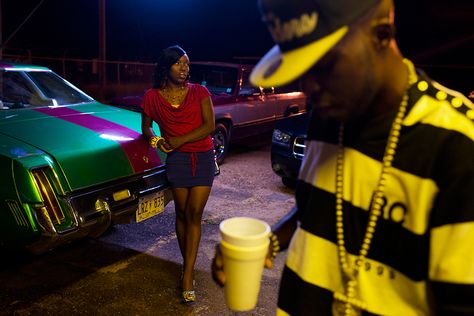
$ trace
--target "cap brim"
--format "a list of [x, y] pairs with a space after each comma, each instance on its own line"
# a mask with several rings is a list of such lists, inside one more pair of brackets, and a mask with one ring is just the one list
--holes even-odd
[[294, 80], [303, 74], [319, 60], [335, 45], [341, 40], [348, 30], [348, 26], [343, 26], [331, 34], [316, 41], [299, 48], [283, 53], [281, 53], [278, 45], [275, 45], [257, 64], [251, 72], [250, 81], [254, 86], [269, 87], [281, 86]]

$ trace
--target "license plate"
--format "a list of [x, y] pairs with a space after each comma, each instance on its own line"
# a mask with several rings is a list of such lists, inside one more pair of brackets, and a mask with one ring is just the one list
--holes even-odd
[[158, 214], [164, 211], [164, 191], [160, 191], [149, 195], [139, 198], [139, 202], [138, 209], [136, 212], [136, 222], [140, 222]]

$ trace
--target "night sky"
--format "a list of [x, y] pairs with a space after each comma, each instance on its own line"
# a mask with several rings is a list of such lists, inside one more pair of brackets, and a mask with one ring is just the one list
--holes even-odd
[[[255, 0], [106, 0], [107, 60], [129, 60], [153, 63], [160, 49], [173, 44], [180, 44], [188, 53], [192, 60], [209, 60], [230, 61], [237, 56], [260, 57], [273, 45], [268, 32], [261, 21]], [[4, 43], [16, 29], [40, 2], [39, 8], [24, 24], [6, 45], [5, 53], [29, 50], [35, 56], [80, 58], [89, 59], [98, 57], [98, 0], [43, 0], [0, 0], [2, 5], [2, 31]], [[396, 2], [397, 38], [403, 53], [418, 63], [426, 65], [459, 65], [470, 73], [469, 80], [473, 86], [474, 12], [474, 0], [400, 0]]]
[[[177, 43], [187, 50], [192, 59], [215, 59], [226, 60], [236, 56], [260, 56], [272, 46], [271, 38], [260, 19], [255, 0], [167, 0], [106, 0], [107, 60], [118, 60], [153, 61], [161, 48]], [[98, 0], [45, 0], [38, 9], [8, 44], [6, 48], [27, 48], [32, 50], [33, 55], [52, 56], [64, 56], [76, 58], [93, 58], [98, 56]], [[3, 38], [6, 39], [40, 1], [10, 0], [3, 0]]]

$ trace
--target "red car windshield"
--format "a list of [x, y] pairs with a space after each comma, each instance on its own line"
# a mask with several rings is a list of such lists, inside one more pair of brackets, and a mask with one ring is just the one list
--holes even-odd
[[191, 73], [190, 82], [200, 84], [207, 87], [210, 92], [215, 95], [224, 94], [228, 94], [232, 95], [236, 88], [236, 84], [235, 79], [237, 76], [237, 69], [233, 68], [210, 65], [191, 64], [190, 75]]

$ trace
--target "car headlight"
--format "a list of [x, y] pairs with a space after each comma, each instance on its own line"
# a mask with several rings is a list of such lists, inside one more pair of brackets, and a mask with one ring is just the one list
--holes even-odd
[[290, 147], [291, 136], [288, 134], [281, 131], [277, 129], [276, 129], [273, 131], [272, 142], [283, 146]]

